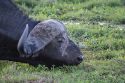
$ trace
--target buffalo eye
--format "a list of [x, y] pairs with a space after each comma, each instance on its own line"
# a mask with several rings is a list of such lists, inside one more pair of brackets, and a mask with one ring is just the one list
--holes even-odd
[[64, 42], [63, 41], [63, 39], [59, 38], [57, 41], [60, 43]]
[[58, 38], [57, 39], [58, 44], [59, 43], [63, 43], [64, 42], [64, 38], [62, 37]]

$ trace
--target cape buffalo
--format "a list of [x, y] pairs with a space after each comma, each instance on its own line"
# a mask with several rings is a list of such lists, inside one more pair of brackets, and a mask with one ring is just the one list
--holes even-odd
[[9, 60], [23, 62], [28, 63], [34, 65], [40, 64], [51, 65], [76, 65], [82, 62], [83, 60], [83, 56], [76, 44], [71, 40], [69, 38], [67, 35], [67, 32], [64, 24], [59, 21], [51, 19], [49, 20], [42, 21], [38, 21], [31, 19], [26, 15], [10, 0], [0, 0], [0, 59], [3, 60]]

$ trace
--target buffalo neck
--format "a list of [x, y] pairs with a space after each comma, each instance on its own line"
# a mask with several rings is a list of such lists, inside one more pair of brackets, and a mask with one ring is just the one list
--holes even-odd
[[6, 36], [14, 40], [19, 40], [19, 39], [23, 32], [25, 28], [26, 24], [30, 25], [29, 26], [29, 31], [33, 29], [34, 27], [39, 21], [36, 21], [30, 18], [19, 9], [11, 0], [0, 0], [0, 32], [1, 34]]

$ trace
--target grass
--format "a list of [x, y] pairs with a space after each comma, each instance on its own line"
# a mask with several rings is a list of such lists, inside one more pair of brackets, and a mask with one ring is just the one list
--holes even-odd
[[32, 82], [51, 83], [124, 83], [125, 81], [125, 31], [124, 27], [125, 19], [125, 4], [124, 0], [45, 0], [29, 0], [31, 1], [25, 0], [15, 0], [15, 1], [20, 8], [31, 17], [38, 20], [50, 19], [51, 18], [58, 19], [64, 22], [67, 28], [70, 37], [74, 42], [78, 44], [85, 57], [85, 60], [80, 65], [76, 66], [68, 66], [60, 67], [56, 68], [54, 67], [50, 69], [47, 68], [43, 65], [39, 65], [38, 67], [34, 67], [27, 64], [8, 61], [0, 61], [0, 82], [3, 83], [12, 83], [16, 82], [18, 83], [22, 82], [23, 83], [28, 82], [28, 83]]
[[[120, 24], [124, 23], [125, 17], [124, 0], [106, 0], [108, 1], [102, 0], [80, 0], [74, 1], [64, 0], [66, 1], [58, 0], [49, 0], [43, 1], [45, 0], [39, 0], [35, 1], [33, 0], [29, 1], [23, 0], [22, 1], [16, 0], [18, 4], [20, 4], [23, 9], [29, 13], [31, 17], [38, 19], [43, 20], [43, 19], [54, 18], [62, 20], [71, 21], [71, 20], [76, 21], [106, 21], [116, 23], [120, 23]], [[55, 2], [50, 2], [50, 1], [54, 1]], [[39, 5], [38, 3], [39, 1]]]

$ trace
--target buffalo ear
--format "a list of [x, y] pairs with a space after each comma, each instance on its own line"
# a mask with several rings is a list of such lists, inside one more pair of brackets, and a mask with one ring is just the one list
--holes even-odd
[[29, 26], [30, 25], [26, 24], [26, 29], [25, 27], [24, 31], [21, 36], [18, 42], [17, 49], [21, 55], [22, 53], [23, 55], [24, 51], [23, 48], [25, 40], [26, 40], [29, 33]]

